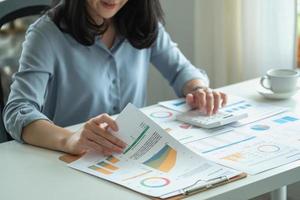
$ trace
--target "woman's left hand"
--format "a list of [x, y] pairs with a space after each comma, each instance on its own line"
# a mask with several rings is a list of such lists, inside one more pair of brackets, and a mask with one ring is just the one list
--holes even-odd
[[190, 92], [186, 95], [186, 102], [194, 109], [199, 109], [199, 111], [205, 114], [210, 115], [216, 114], [220, 107], [222, 107], [226, 105], [227, 101], [227, 95], [224, 93], [217, 91], [215, 91], [209, 88], [203, 88], [199, 87], [199, 88]]

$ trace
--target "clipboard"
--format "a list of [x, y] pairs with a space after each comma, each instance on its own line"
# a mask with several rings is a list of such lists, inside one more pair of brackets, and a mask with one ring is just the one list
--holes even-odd
[[170, 200], [177, 200], [186, 198], [192, 195], [194, 195], [217, 187], [220, 186], [236, 181], [247, 177], [247, 174], [243, 172], [243, 173], [240, 174], [236, 176], [229, 179], [225, 178], [227, 179], [220, 178], [220, 180], [216, 180], [216, 181], [213, 180], [208, 182], [206, 185], [199, 188], [192, 189], [183, 194], [175, 196], [168, 198], [165, 199]]
[[[220, 177], [221, 178], [210, 180], [205, 186], [197, 187], [193, 188], [192, 186], [188, 189], [185, 191], [183, 191], [183, 194], [178, 195], [166, 198], [163, 199], [170, 200], [178, 200], [186, 198], [192, 195], [194, 195], [217, 187], [220, 186], [239, 180], [247, 177], [247, 175], [246, 173], [242, 173], [238, 175], [229, 179]], [[63, 155], [59, 157], [59, 161], [60, 160], [68, 164], [80, 158], [82, 156], [77, 156], [66, 154]], [[162, 198], [157, 198], [149, 196], [146, 197], [148, 197], [155, 200], [159, 200]], [[141, 194], [145, 196], [147, 195]]]

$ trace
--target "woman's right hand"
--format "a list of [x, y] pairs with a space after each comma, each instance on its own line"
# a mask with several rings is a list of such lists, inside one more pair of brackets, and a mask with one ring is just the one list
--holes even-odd
[[118, 131], [118, 127], [115, 121], [109, 115], [105, 114], [100, 115], [91, 119], [84, 124], [83, 128], [82, 128], [73, 134], [68, 137], [65, 144], [67, 152], [72, 154], [79, 155], [84, 153], [90, 150], [95, 150], [101, 153], [106, 156], [110, 155], [113, 153], [122, 153], [126, 145], [123, 141], [119, 139], [112, 133], [108, 130], [110, 129], [114, 131]]

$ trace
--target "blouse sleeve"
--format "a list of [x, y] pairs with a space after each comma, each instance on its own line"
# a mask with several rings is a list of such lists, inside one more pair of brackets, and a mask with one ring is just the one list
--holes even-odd
[[15, 139], [18, 141], [23, 142], [21, 134], [23, 127], [38, 119], [50, 120], [41, 112], [47, 90], [47, 85], [53, 73], [54, 57], [50, 42], [48, 37], [37, 29], [38, 28], [30, 27], [26, 34], [25, 41], [23, 44], [23, 48], [19, 63], [19, 71], [14, 76], [8, 101], [3, 112], [3, 118], [6, 129], [11, 135]]
[[177, 46], [177, 44], [172, 41], [169, 35], [165, 30], [163, 26], [160, 23], [159, 28], [159, 32], [158, 37], [151, 50], [151, 62], [160, 72], [168, 81], [175, 91], [178, 96], [181, 97], [183, 96], [183, 88], [186, 82], [195, 79], [201, 79], [208, 87], [209, 83], [209, 80], [205, 71], [197, 68], [192, 65], [182, 53]]

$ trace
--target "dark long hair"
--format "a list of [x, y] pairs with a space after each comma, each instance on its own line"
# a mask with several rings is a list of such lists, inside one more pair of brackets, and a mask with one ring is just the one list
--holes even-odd
[[[157, 37], [159, 22], [164, 22], [162, 9], [159, 0], [129, 0], [118, 13], [112, 18], [117, 31], [117, 33], [126, 38], [132, 46], [139, 49], [148, 48], [154, 43]], [[65, 32], [71, 35], [80, 43], [87, 46], [93, 45], [95, 41], [95, 37], [98, 35], [102, 35], [108, 28], [106, 21], [101, 25], [97, 25], [88, 13], [86, 0], [53, 0], [52, 7], [48, 12], [48, 14], [61, 31]]]

